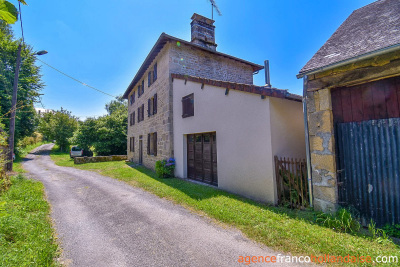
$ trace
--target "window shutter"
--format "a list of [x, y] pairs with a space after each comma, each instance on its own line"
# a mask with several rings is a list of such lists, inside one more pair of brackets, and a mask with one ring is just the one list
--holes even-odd
[[129, 123], [131, 127], [132, 124], [132, 113], [130, 114], [130, 118]]
[[137, 120], [139, 124], [140, 120], [140, 106], [137, 111], [138, 113], [137, 114], [138, 116]]
[[151, 99], [148, 99], [148, 107], [147, 112], [148, 110], [148, 117], [150, 117], [151, 116], [150, 111], [151, 103]]
[[135, 125], [135, 113], [134, 111], [132, 115], [133, 125]]
[[133, 99], [133, 104], [135, 101], [135, 92], [137, 91], [133, 91], [133, 95], [132, 93]]
[[150, 155], [150, 140], [151, 142], [150, 138], [151, 140], [151, 135], [149, 134], [148, 133], [147, 144], [147, 154]]
[[132, 152], [136, 151], [135, 150], [135, 137], [132, 137]]
[[157, 112], [157, 92], [154, 96], [153, 101], [154, 101], [153, 106], [153, 114], [156, 114]]
[[149, 71], [148, 76], [148, 87], [150, 87], [151, 83], [151, 71]]
[[157, 80], [157, 63], [154, 64], [153, 77], [153, 82]]
[[153, 136], [154, 140], [153, 139], [154, 144], [153, 142], [154, 146], [153, 144], [154, 150], [154, 156], [157, 156], [157, 132], [155, 132]]
[[143, 95], [144, 91], [144, 80], [142, 80], [142, 89], [141, 87], [142, 92], [141, 92]]
[[138, 99], [141, 95], [141, 87], [142, 86], [138, 85]]
[[187, 98], [183, 98], [182, 101], [182, 117], [187, 117], [189, 115], [188, 112], [189, 107], [188, 106], [188, 101], [189, 99]]

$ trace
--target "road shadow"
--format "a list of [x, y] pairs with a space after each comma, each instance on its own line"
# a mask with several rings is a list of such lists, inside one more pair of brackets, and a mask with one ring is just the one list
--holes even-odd
[[225, 197], [240, 201], [255, 207], [273, 212], [277, 214], [289, 216], [291, 218], [298, 219], [300, 218], [309, 223], [314, 225], [315, 217], [315, 213], [309, 210], [304, 211], [300, 210], [291, 209], [279, 206], [275, 206], [263, 203], [232, 193], [223, 190], [216, 187], [187, 179], [175, 178], [159, 178], [154, 171], [133, 163], [126, 163], [126, 165], [147, 176], [151, 179], [153, 179], [172, 188], [180, 191], [194, 200], [202, 200], [212, 198]]

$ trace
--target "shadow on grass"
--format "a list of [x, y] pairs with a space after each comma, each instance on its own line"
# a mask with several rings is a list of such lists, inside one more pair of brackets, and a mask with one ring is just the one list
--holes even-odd
[[247, 204], [261, 209], [270, 211], [280, 215], [285, 215], [291, 218], [296, 219], [302, 219], [307, 222], [314, 225], [316, 213], [311, 210], [295, 210], [279, 206], [274, 206], [259, 202], [231, 193], [222, 190], [208, 185], [197, 183], [193, 181], [187, 179], [173, 178], [158, 178], [155, 172], [142, 166], [140, 166], [130, 163], [126, 163], [126, 165], [157, 181], [162, 183], [170, 187], [180, 191], [195, 200], [200, 200], [221, 197], [221, 196], [240, 201]]

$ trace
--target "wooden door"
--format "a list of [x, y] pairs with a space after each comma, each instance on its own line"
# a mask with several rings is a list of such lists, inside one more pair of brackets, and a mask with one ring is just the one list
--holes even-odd
[[210, 133], [189, 134], [187, 137], [187, 160], [188, 178], [210, 184], [218, 185], [217, 168], [217, 162], [216, 139], [216, 132]]

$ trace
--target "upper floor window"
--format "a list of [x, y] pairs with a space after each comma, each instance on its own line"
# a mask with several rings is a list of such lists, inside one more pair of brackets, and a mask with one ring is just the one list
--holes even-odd
[[145, 93], [144, 92], [144, 80], [142, 80], [141, 90], [142, 90], [141, 94]]
[[143, 106], [138, 107], [138, 124], [139, 122], [144, 120], [144, 104], [141, 105]]
[[157, 63], [155, 63], [153, 69], [153, 81], [154, 83], [157, 79]]
[[149, 88], [152, 82], [151, 79], [151, 71], [149, 71], [148, 74], [148, 86]]
[[148, 99], [148, 117], [149, 117], [157, 113], [157, 95], [156, 93], [153, 97]]
[[153, 70], [150, 70], [148, 73], [148, 87], [150, 87], [152, 83], [154, 83], [157, 79], [157, 63], [155, 63], [153, 67]]
[[194, 95], [193, 93], [191, 94], [186, 96], [182, 98], [182, 118], [191, 117], [189, 116], [194, 116]]
[[135, 91], [133, 91], [132, 95], [130, 97], [130, 105], [132, 105], [135, 101]]
[[135, 112], [134, 112], [130, 114], [130, 126], [131, 126], [135, 124]]
[[138, 85], [138, 99], [140, 97], [142, 93], [141, 86], [142, 85]]

